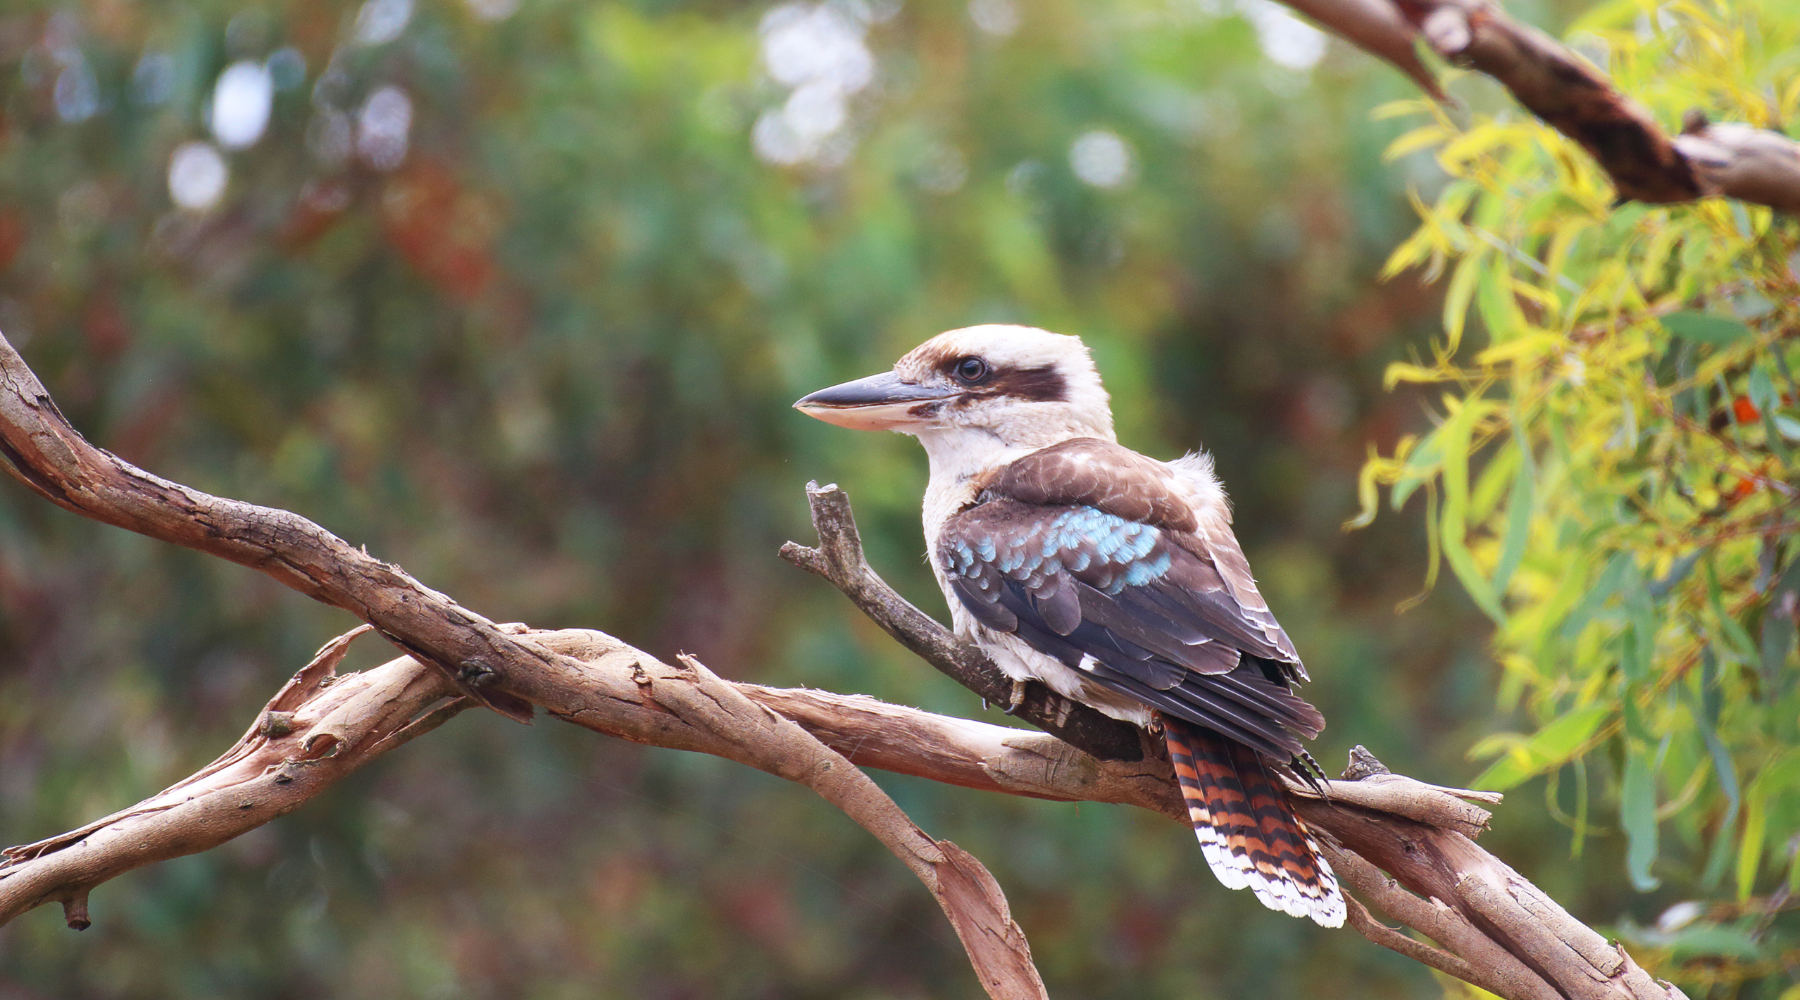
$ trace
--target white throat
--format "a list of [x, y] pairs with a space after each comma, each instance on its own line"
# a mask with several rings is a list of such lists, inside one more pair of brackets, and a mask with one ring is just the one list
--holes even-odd
[[979, 427], [953, 427], [924, 430], [917, 435], [927, 454], [932, 483], [963, 481], [1004, 464], [1033, 450], [1009, 445], [998, 435], [988, 429]]
[[945, 521], [972, 500], [975, 492], [974, 479], [981, 474], [1009, 463], [1037, 449], [1008, 444], [989, 429], [977, 427], [948, 427], [924, 430], [916, 434], [927, 454], [929, 465], [929, 479], [923, 502], [923, 522], [928, 545], [933, 544]]

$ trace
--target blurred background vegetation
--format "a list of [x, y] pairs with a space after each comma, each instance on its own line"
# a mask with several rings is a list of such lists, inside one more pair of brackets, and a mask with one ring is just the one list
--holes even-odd
[[[1101, 361], [1126, 443], [1162, 457], [1201, 444], [1215, 452], [1262, 586], [1318, 679], [1307, 691], [1332, 721], [1315, 754], [1329, 763], [1363, 742], [1398, 770], [1456, 785], [1481, 773], [1465, 752], [1482, 737], [1532, 725], [1498, 704], [1493, 623], [1455, 587], [1397, 615], [1424, 577], [1423, 499], [1348, 535], [1364, 455], [1429, 428], [1434, 395], [1381, 386], [1387, 364], [1431, 355], [1441, 297], [1411, 272], [1377, 283], [1382, 264], [1450, 179], [1426, 153], [1383, 162], [1382, 149], [1414, 124], [1370, 116], [1412, 85], [1260, 0], [838, 0], [750, 6], [712, 2], [11, 0], [0, 12], [0, 325], [91, 438], [156, 472], [216, 493], [299, 511], [496, 620], [602, 628], [663, 657], [686, 649], [729, 678], [857, 691], [949, 713], [1005, 720], [896, 647], [831, 590], [775, 557], [781, 540], [809, 538], [802, 487], [811, 478], [847, 486], [878, 569], [920, 605], [942, 614], [916, 521], [925, 465], [910, 440], [852, 435], [798, 417], [787, 404], [810, 389], [875, 370], [933, 332], [979, 321], [1019, 321], [1084, 335]], [[93, 929], [77, 936], [48, 907], [0, 929], [0, 997], [977, 997], [956, 939], [910, 875], [851, 823], [801, 789], [723, 762], [469, 713], [296, 813], [222, 849], [126, 876], [95, 893]], [[124, 806], [188, 773], [231, 743], [285, 677], [351, 621], [244, 569], [85, 522], [11, 485], [0, 490], [0, 842], [28, 842]], [[1054, 993], [1082, 997], [1437, 996], [1429, 971], [1360, 940], [1271, 913], [1211, 879], [1188, 832], [1146, 813], [1013, 800], [876, 774], [926, 830], [972, 849], [1000, 878]], [[1484, 842], [1587, 920], [1646, 928], [1696, 889], [1675, 878], [1642, 893], [1627, 878], [1622, 834], [1571, 830], [1540, 776], [1518, 787]], [[1715, 952], [1663, 956], [1659, 973], [1696, 980]], [[1557, 25], [1566, 13], [1524, 2], [1520, 17]], [[1505, 106], [1478, 84], [1462, 88], [1468, 107]]]

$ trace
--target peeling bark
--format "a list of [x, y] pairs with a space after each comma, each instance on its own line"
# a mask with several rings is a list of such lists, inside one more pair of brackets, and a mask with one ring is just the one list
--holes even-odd
[[[600, 733], [650, 745], [713, 754], [804, 784], [870, 831], [919, 877], [949, 917], [985, 990], [997, 1000], [1029, 1000], [1046, 996], [1027, 943], [992, 876], [969, 854], [922, 831], [855, 765], [877, 767], [995, 793], [1136, 805], [1185, 824], [1185, 812], [1163, 752], [1134, 728], [1042, 690], [1031, 691], [1015, 713], [1044, 734], [940, 716], [859, 696], [728, 683], [689, 657], [671, 665], [603, 633], [494, 624], [294, 514], [218, 498], [160, 479], [92, 446], [69, 426], [17, 353], [0, 337], [0, 448], [15, 476], [46, 498], [79, 514], [248, 565], [370, 623], [328, 644], [269, 701], [240, 740], [207, 767], [148, 800], [67, 833], [0, 853], [0, 924], [41, 904], [60, 903], [71, 928], [88, 927], [87, 894], [124, 871], [212, 848], [303, 805], [346, 775], [478, 703], [526, 720], [534, 709]], [[1437, 948], [1383, 926], [1352, 900], [1350, 925], [1377, 943], [1513, 1000], [1600, 996], [1654, 1000], [1680, 996], [1473, 842], [1490, 816], [1469, 798], [1491, 803], [1498, 797], [1440, 788], [1390, 773], [1364, 751], [1342, 781], [1323, 782], [1325, 796], [1295, 784], [1296, 805], [1342, 879], [1378, 909], [1437, 943]], [[784, 546], [784, 556], [832, 581], [902, 643], [985, 698], [1004, 702], [1012, 685], [978, 652], [900, 598], [868, 567], [842, 490], [810, 489], [821, 546]], [[372, 630], [410, 654], [360, 674], [335, 674], [350, 641]]]

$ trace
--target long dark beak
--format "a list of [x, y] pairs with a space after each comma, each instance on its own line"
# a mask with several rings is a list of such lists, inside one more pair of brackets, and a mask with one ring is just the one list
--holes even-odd
[[924, 422], [925, 415], [911, 412], [922, 404], [941, 400], [957, 394], [957, 390], [947, 387], [932, 387], [906, 381], [893, 372], [886, 372], [822, 389], [804, 397], [792, 405], [803, 413], [831, 424], [854, 429], [884, 429], [897, 430]]

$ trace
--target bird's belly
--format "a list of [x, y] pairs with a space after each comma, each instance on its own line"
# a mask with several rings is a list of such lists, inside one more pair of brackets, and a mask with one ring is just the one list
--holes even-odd
[[966, 630], [960, 620], [958, 631], [979, 645], [1007, 676], [1016, 680], [1038, 680], [1061, 696], [1090, 706], [1108, 716], [1140, 726], [1147, 726], [1151, 720], [1151, 709], [1143, 703], [1098, 684], [1078, 669], [1069, 667], [1057, 659], [1035, 649], [1014, 635], [995, 631], [972, 621]]

